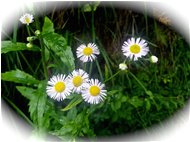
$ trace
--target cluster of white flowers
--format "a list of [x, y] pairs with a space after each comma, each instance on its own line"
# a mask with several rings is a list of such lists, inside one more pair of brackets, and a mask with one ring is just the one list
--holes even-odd
[[[54, 76], [48, 81], [48, 85], [46, 89], [47, 94], [52, 98], [58, 101], [64, 100], [64, 99], [72, 93], [76, 93], [81, 94], [85, 102], [87, 102], [91, 104], [97, 104], [104, 100], [106, 96], [106, 90], [104, 89], [105, 85], [101, 83], [98, 79], [90, 79], [88, 73], [81, 69], [79, 69], [71, 72], [67, 77], [64, 75], [60, 74], [56, 76]], [[100, 54], [99, 53], [99, 50], [95, 43], [90, 43], [86, 45], [84, 44], [80, 45], [77, 49], [76, 54], [77, 52], [77, 57], [83, 62], [91, 62], [96, 59], [96, 55]]]
[[74, 70], [70, 75], [66, 76], [62, 74], [57, 75], [52, 77], [48, 82], [48, 85], [46, 89], [47, 94], [52, 98], [58, 101], [62, 101], [63, 100], [72, 93], [76, 93], [81, 94], [85, 101], [91, 104], [97, 104], [104, 100], [106, 96], [106, 90], [104, 90], [105, 85], [101, 83], [98, 79], [89, 79], [89, 75], [83, 70], [81, 69], [77, 69], [79, 70]]
[[[93, 104], [97, 104], [103, 100], [105, 98], [106, 94], [106, 90], [104, 90], [105, 85], [100, 82], [96, 79], [89, 79], [89, 75], [83, 70], [81, 69], [77, 69], [79, 70], [74, 70], [70, 75], [66, 76], [62, 74], [57, 75], [52, 77], [48, 82], [48, 85], [46, 89], [47, 94], [52, 98], [58, 101], [59, 101], [63, 100], [73, 92], [80, 94], [82, 94], [82, 96], [86, 102]], [[140, 57], [148, 55], [149, 49], [147, 42], [143, 39], [139, 38], [136, 39], [132, 37], [133, 38], [126, 40], [122, 46], [122, 51], [125, 56], [131, 60], [137, 61]], [[78, 47], [76, 52], [77, 58], [83, 62], [92, 62], [97, 58], [96, 56], [100, 54], [98, 47], [93, 43], [88, 43], [87, 45], [83, 44]], [[27, 13], [22, 16], [21, 15], [20, 21], [24, 24], [28, 25], [34, 21], [34, 19], [33, 15]], [[156, 63], [158, 62], [158, 58], [154, 55], [149, 58], [150, 63]], [[28, 37], [27, 40], [28, 42], [27, 47], [30, 48], [32, 47], [32, 43], [33, 37]], [[120, 65], [119, 63], [119, 69], [124, 70], [128, 68], [126, 64], [125, 63], [121, 63]], [[40, 31], [36, 30], [35, 34], [37, 37], [40, 33]]]

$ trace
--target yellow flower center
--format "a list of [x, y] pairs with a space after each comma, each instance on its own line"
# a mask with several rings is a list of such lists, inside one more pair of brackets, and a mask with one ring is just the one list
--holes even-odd
[[91, 86], [90, 89], [90, 93], [92, 96], [96, 96], [100, 94], [100, 88], [97, 86]]
[[63, 82], [57, 82], [54, 87], [55, 87], [56, 92], [59, 92], [60, 93], [64, 91], [66, 86], [65, 87], [65, 83]]
[[30, 23], [30, 18], [29, 17], [25, 17], [25, 21], [26, 23]]
[[135, 44], [131, 46], [130, 47], [130, 51], [134, 54], [138, 54], [139, 53], [141, 48], [140, 47], [139, 45]]
[[81, 85], [83, 81], [82, 77], [80, 76], [75, 76], [72, 81], [73, 81], [74, 86], [77, 87], [81, 86]]
[[92, 48], [88, 47], [85, 47], [83, 50], [83, 54], [87, 56], [91, 55], [93, 51]]

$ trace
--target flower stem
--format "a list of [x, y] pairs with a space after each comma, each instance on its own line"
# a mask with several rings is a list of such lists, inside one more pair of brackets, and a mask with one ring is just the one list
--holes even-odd
[[89, 75], [91, 76], [92, 71], [92, 67], [93, 63], [91, 62], [90, 62]]
[[100, 66], [98, 61], [96, 60], [95, 60], [98, 70], [98, 71], [100, 75], [101, 81], [103, 81], [103, 74], [102, 74]]
[[[43, 43], [42, 37], [40, 36], [39, 35], [39, 39], [41, 50], [42, 64], [43, 66], [44, 74], [46, 81], [48, 78], [48, 73], [46, 65], [45, 56], [45, 47]], [[36, 29], [39, 30], [40, 30], [40, 25], [39, 20], [36, 16], [35, 22], [36, 20]]]
[[144, 90], [146, 93], [147, 91], [147, 89], [145, 87], [140, 81], [132, 72], [128, 71], [131, 76], [135, 79]]
[[121, 70], [117, 72], [116, 73], [106, 80], [103, 82], [105, 83], [116, 76], [117, 75], [121, 72]]
[[151, 98], [149, 99], [153, 99], [152, 100], [158, 110], [158, 106], [155, 100], [154, 99], [152, 92], [147, 90], [145, 87], [140, 81], [133, 73], [129, 71], [129, 73], [132, 77], [133, 75], [133, 77], [139, 84], [144, 90], [146, 94]]
[[31, 33], [28, 25], [26, 25], [27, 32], [30, 37], [31, 35]]

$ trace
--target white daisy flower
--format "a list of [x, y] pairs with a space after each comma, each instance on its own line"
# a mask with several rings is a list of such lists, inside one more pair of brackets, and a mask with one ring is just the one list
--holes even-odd
[[124, 70], [126, 70], [128, 68], [126, 64], [124, 63], [120, 63], [119, 65], [119, 69]]
[[82, 96], [84, 100], [85, 101], [91, 104], [97, 104], [104, 100], [106, 96], [106, 93], [107, 91], [103, 89], [106, 86], [100, 82], [96, 79], [91, 79], [87, 85], [86, 84], [85, 89], [82, 90]]
[[135, 41], [135, 38], [131, 38], [124, 42], [123, 47], [122, 45], [122, 50], [124, 55], [132, 60], [134, 59], [134, 61], [139, 60], [137, 59], [143, 56], [147, 55], [147, 54], [149, 51], [149, 47], [147, 45], [146, 41], [142, 39], [138, 38]]
[[80, 93], [84, 85], [88, 82], [89, 78], [89, 76], [84, 70], [80, 69], [79, 70], [75, 70], [71, 73], [72, 74], [68, 76], [69, 79], [71, 84], [73, 85], [73, 92]]
[[70, 95], [72, 89], [72, 85], [69, 83], [68, 79], [65, 75], [61, 74], [60, 74], [56, 76], [53, 76], [48, 82], [48, 86], [46, 87], [46, 91], [48, 95], [49, 96], [54, 99], [58, 101], [62, 101], [63, 100], [68, 96]]
[[34, 17], [33, 16], [33, 15], [27, 13], [22, 16], [21, 17], [20, 19], [19, 19], [22, 24], [27, 24], [28, 25], [33, 22]]
[[89, 61], [91, 62], [96, 59], [96, 55], [100, 55], [98, 54], [100, 53], [98, 47], [97, 48], [96, 44], [92, 43], [90, 43], [86, 46], [85, 44], [80, 45], [77, 49], [76, 54], [77, 52], [77, 59], [78, 57], [81, 61], [85, 62], [89, 62]]
[[150, 62], [155, 63], [159, 62], [158, 61], [158, 58], [155, 56], [151, 56], [150, 58]]

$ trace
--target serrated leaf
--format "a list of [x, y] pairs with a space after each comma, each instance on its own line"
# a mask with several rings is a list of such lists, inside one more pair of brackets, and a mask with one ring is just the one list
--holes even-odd
[[40, 97], [39, 96], [37, 107], [37, 119], [39, 127], [40, 128], [44, 127], [43, 126], [43, 122], [44, 123], [45, 118], [44, 116], [43, 118], [46, 107], [46, 103], [47, 95], [43, 93], [45, 92], [39, 92], [38, 90], [37, 94], [38, 93]]
[[44, 18], [44, 23], [42, 29], [42, 35], [50, 33], [54, 33], [54, 25], [52, 21], [47, 17]]
[[59, 56], [61, 60], [68, 69], [70, 71], [74, 70], [75, 67], [73, 54], [71, 50], [71, 47], [68, 46], [66, 41], [64, 37], [56, 33], [50, 33], [52, 34], [47, 34], [43, 36], [43, 40], [45, 45], [50, 49], [58, 56]]
[[39, 129], [42, 129], [44, 126], [43, 125], [46, 120], [46, 124], [47, 122], [47, 118], [45, 117], [44, 116], [45, 111], [46, 107], [46, 103], [47, 95], [42, 92], [41, 88], [37, 89], [35, 89], [23, 86], [18, 86], [16, 87], [19, 92], [25, 97], [30, 100], [29, 104], [29, 108], [30, 116], [34, 123], [38, 125]]
[[16, 86], [16, 89], [25, 97], [30, 100], [34, 99], [36, 96], [35, 91], [36, 93], [36, 89], [31, 88], [23, 86]]
[[61, 109], [61, 111], [65, 111], [69, 110], [77, 105], [81, 102], [82, 102], [83, 99], [82, 98], [80, 95], [77, 95], [75, 98], [70, 101], [70, 102], [65, 108]]
[[33, 46], [32, 48], [27, 48], [26, 43], [22, 43], [20, 42], [14, 43], [11, 41], [2, 41], [1, 44], [1, 53], [5, 53], [3, 54], [13, 51], [19, 51], [23, 50], [36, 51], [40, 51], [40, 48], [38, 46], [34, 45]]
[[32, 76], [31, 75], [26, 73], [23, 71], [16, 69], [18, 70], [14, 70], [3, 73], [1, 73], [1, 79], [5, 81], [9, 81], [17, 83], [20, 83], [28, 85], [35, 85], [39, 83], [40, 81], [36, 79]]

